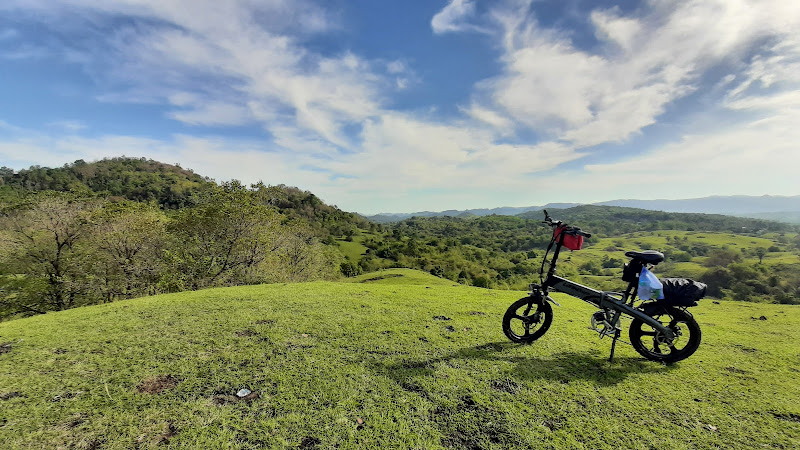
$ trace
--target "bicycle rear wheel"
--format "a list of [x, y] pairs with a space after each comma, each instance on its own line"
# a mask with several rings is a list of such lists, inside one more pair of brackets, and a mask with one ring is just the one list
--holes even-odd
[[667, 363], [671, 363], [683, 360], [692, 355], [699, 347], [701, 340], [701, 329], [691, 314], [684, 310], [676, 308], [657, 305], [653, 305], [644, 312], [672, 330], [675, 336], [672, 342], [667, 342], [663, 334], [651, 326], [638, 319], [632, 321], [629, 332], [630, 341], [635, 350], [649, 360]]

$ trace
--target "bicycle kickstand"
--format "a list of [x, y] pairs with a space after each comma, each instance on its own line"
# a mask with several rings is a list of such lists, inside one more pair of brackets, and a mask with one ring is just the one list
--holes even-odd
[[620, 330], [618, 327], [615, 331], [612, 341], [610, 356], [608, 360], [609, 363], [613, 362], [613, 358], [614, 356], [616, 343], [620, 336]]

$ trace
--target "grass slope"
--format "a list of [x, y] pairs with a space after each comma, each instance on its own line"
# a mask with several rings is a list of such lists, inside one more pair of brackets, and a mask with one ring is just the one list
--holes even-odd
[[[553, 326], [544, 337], [529, 347], [507, 343], [499, 324], [505, 308], [523, 293], [434, 284], [438, 280], [416, 271], [388, 271], [350, 283], [323, 282], [213, 289], [125, 301], [0, 323], [0, 344], [9, 343], [0, 354], [0, 439], [3, 448], [147, 448], [165, 443], [169, 448], [584, 448], [588, 449], [645, 448], [800, 448], [800, 309], [791, 306], [706, 301], [693, 310], [704, 331], [703, 344], [692, 358], [669, 367], [645, 361], [628, 346], [621, 345], [612, 364], [605, 362], [610, 345], [586, 329], [592, 308], [578, 300], [560, 297]], [[234, 394], [243, 387], [256, 393], [239, 401]], [[399, 276], [368, 280], [395, 272]]]

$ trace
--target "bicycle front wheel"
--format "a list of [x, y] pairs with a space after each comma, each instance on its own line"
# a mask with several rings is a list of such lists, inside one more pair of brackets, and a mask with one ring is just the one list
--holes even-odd
[[518, 300], [511, 305], [506, 312], [503, 318], [503, 330], [505, 334], [512, 342], [519, 343], [531, 343], [546, 333], [552, 323], [553, 313], [551, 305], [543, 298], [538, 302], [529, 296]]

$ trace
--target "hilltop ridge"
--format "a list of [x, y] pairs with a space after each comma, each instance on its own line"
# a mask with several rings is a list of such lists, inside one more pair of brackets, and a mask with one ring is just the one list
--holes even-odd
[[381, 223], [393, 222], [412, 217], [433, 217], [444, 216], [459, 217], [497, 215], [514, 216], [547, 209], [565, 209], [583, 205], [600, 206], [611, 206], [680, 213], [716, 214], [755, 218], [793, 223], [800, 223], [800, 196], [747, 196], [714, 196], [699, 198], [675, 200], [652, 200], [623, 199], [588, 203], [550, 203], [540, 206], [487, 208], [460, 210], [449, 210], [437, 212], [425, 211], [410, 213], [385, 213], [364, 216], [369, 219]]

